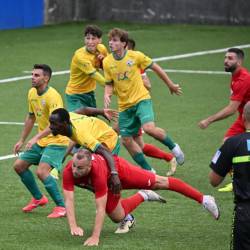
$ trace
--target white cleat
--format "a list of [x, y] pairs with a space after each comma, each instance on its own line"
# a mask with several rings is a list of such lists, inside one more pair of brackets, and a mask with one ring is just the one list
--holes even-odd
[[162, 203], [166, 203], [166, 200], [158, 194], [155, 192], [151, 190], [140, 190], [139, 192], [143, 197], [145, 201], [156, 201]]
[[174, 155], [178, 164], [179, 165], [183, 165], [184, 163], [184, 154], [181, 149], [179, 145], [177, 144], [175, 144], [175, 146], [172, 150], [172, 152]]
[[131, 214], [132, 218], [131, 220], [124, 218], [126, 219], [122, 219], [124, 220], [120, 222], [118, 227], [116, 231], [115, 232], [116, 234], [120, 234], [127, 233], [135, 226], [135, 219], [133, 215], [132, 216]]
[[170, 165], [170, 169], [166, 174], [166, 176], [171, 176], [175, 174], [177, 166], [177, 162], [175, 157], [174, 156], [170, 162], [169, 161]]
[[210, 213], [214, 218], [214, 219], [218, 220], [220, 216], [220, 212], [218, 207], [213, 196], [208, 195], [205, 195], [203, 196], [203, 200], [202, 204], [204, 208], [210, 212]]

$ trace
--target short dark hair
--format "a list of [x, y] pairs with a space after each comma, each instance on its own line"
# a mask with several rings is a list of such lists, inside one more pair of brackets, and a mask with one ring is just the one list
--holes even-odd
[[127, 46], [128, 40], [129, 39], [128, 36], [128, 32], [124, 30], [117, 28], [113, 28], [115, 29], [110, 30], [108, 34], [109, 39], [113, 38], [111, 37], [117, 37], [115, 36], [119, 37], [121, 42], [125, 42], [125, 47]]
[[85, 36], [89, 34], [90, 34], [96, 37], [101, 38], [102, 36], [102, 31], [98, 26], [94, 25], [90, 25], [86, 26], [86, 27], [84, 31], [84, 34]]
[[89, 150], [84, 148], [80, 148], [78, 152], [76, 153], [76, 157], [79, 161], [80, 160], [84, 158], [87, 158], [88, 161], [91, 161], [92, 157], [91, 158], [92, 154]]
[[69, 124], [71, 123], [70, 121], [70, 117], [69, 113], [66, 109], [62, 108], [57, 108], [59, 109], [54, 109], [56, 110], [52, 111], [51, 115], [57, 115], [59, 118], [59, 122], [65, 122]]
[[50, 68], [51, 67], [45, 64], [34, 64], [33, 69], [39, 69], [43, 70], [44, 75], [47, 75], [49, 77], [49, 81], [50, 80], [52, 73], [52, 69]]
[[128, 49], [134, 50], [136, 45], [136, 43], [134, 39], [130, 38], [129, 38], [127, 42]]
[[243, 60], [244, 58], [244, 54], [243, 50], [242, 50], [238, 48], [230, 48], [226, 51], [228, 52], [235, 53], [237, 55], [238, 59], [239, 59]]

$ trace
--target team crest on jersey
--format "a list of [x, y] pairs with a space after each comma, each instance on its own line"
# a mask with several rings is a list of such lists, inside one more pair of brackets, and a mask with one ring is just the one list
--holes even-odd
[[46, 105], [46, 102], [43, 98], [41, 101], [41, 105], [44, 106]]
[[126, 62], [127, 66], [131, 66], [135, 63], [131, 60], [129, 60]]

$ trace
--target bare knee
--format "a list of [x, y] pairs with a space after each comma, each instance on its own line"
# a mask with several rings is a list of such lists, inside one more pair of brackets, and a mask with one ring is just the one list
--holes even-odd
[[22, 160], [18, 159], [17, 159], [14, 164], [13, 167], [13, 168], [17, 174], [19, 174], [25, 171], [30, 165], [26, 162]]
[[36, 172], [37, 175], [40, 180], [44, 180], [49, 176], [51, 168], [48, 164], [40, 164], [37, 169]]

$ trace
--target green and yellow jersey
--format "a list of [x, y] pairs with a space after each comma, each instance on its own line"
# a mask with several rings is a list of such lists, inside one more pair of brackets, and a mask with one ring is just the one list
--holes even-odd
[[149, 92], [144, 86], [141, 75], [140, 69], [144, 70], [152, 65], [152, 59], [151, 59], [142, 53], [138, 51], [126, 50], [124, 57], [120, 59], [116, 59], [113, 54], [108, 55], [103, 62], [104, 74], [107, 84], [112, 84], [115, 90], [118, 97], [118, 103], [119, 111], [123, 111], [135, 105], [142, 100], [149, 99], [151, 98]]
[[90, 77], [90, 76], [96, 72], [99, 67], [100, 69], [100, 62], [97, 58], [97, 55], [102, 54], [105, 58], [108, 54], [108, 52], [106, 47], [102, 44], [98, 44], [97, 47], [97, 52], [94, 54], [90, 52], [85, 48], [87, 47], [83, 47], [75, 51], [74, 55], [71, 62], [70, 71], [70, 79], [66, 87], [66, 89], [65, 93], [69, 95], [74, 94], [78, 94], [87, 93], [95, 90], [96, 88], [96, 80]]
[[[28, 95], [29, 113], [35, 115], [36, 121], [38, 125], [38, 132], [42, 131], [49, 126], [49, 117], [50, 115], [55, 109], [64, 107], [63, 106], [63, 102], [61, 97], [59, 93], [53, 88], [49, 86], [48, 86], [44, 93], [42, 95], [38, 95], [36, 90], [35, 88], [31, 88], [28, 93]], [[41, 139], [36, 143], [41, 147], [45, 147], [49, 145], [59, 145], [66, 146], [69, 144], [69, 140], [67, 137], [59, 135], [55, 136], [51, 134], [48, 135], [48, 136]]]
[[94, 117], [90, 117], [70, 112], [70, 118], [72, 125], [72, 135], [70, 138], [74, 141], [83, 146], [93, 151], [94, 152], [100, 144], [103, 144], [112, 151], [115, 147], [117, 143], [118, 137], [118, 136], [114, 130], [103, 121], [99, 119]]

